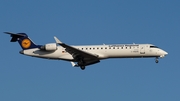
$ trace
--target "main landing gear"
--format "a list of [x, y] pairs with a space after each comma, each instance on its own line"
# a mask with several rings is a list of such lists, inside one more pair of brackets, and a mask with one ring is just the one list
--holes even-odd
[[81, 70], [85, 70], [85, 65], [84, 65], [85, 63], [82, 58], [78, 63], [79, 67], [80, 65]]
[[158, 63], [159, 63], [158, 57], [157, 56], [155, 62]]
[[85, 66], [80, 66], [81, 70], [85, 70]]

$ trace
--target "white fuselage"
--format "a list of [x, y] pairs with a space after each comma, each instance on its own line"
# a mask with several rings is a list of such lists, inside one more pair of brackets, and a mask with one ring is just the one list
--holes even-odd
[[[163, 57], [168, 54], [168, 53], [161, 49], [151, 44], [113, 44], [111, 45], [89, 45], [75, 46], [71, 46], [80, 50], [85, 51], [92, 54], [97, 55], [99, 59], [116, 58], [133, 58], [150, 57]], [[45, 51], [38, 49], [40, 48], [29, 49], [21, 51], [19, 52], [25, 55], [42, 58], [51, 59], [63, 60], [70, 61], [74, 61], [76, 62], [72, 56], [72, 55], [67, 52], [66, 51], [62, 46], [58, 46], [56, 51]]]

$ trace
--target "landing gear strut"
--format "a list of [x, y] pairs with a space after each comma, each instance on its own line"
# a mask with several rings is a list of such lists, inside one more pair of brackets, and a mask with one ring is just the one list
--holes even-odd
[[158, 60], [158, 56], [155, 61], [156, 63], [160, 62]]
[[85, 63], [82, 58], [78, 63], [78, 64], [82, 70], [85, 70], [85, 66], [84, 65]]

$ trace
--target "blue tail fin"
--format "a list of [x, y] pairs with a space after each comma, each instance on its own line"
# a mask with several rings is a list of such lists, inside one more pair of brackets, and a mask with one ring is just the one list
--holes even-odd
[[5, 32], [6, 34], [10, 34], [12, 38], [11, 41], [11, 42], [15, 42], [18, 41], [18, 42], [22, 48], [24, 50], [34, 48], [39, 48], [40, 46], [41, 45], [36, 45], [28, 36], [27, 34], [23, 33], [19, 33], [15, 34], [13, 33]]

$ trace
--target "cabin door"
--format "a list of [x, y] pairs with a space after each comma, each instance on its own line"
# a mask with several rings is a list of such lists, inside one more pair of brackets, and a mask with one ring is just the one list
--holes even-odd
[[145, 46], [140, 46], [140, 54], [145, 54]]

